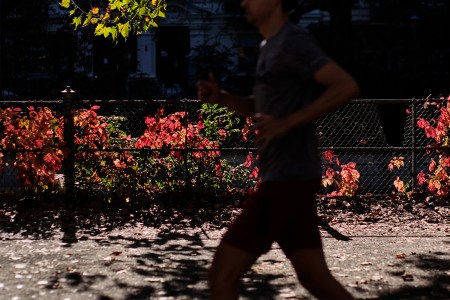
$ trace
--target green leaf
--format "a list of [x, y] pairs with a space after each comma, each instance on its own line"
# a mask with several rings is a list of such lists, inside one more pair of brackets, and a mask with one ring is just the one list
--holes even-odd
[[147, 11], [145, 7], [141, 7], [138, 11], [139, 16], [144, 16], [145, 15]]
[[121, 7], [121, 5], [120, 1], [116, 0], [110, 0], [110, 9], [113, 10]]
[[[157, 27], [159, 18], [166, 18], [166, 0], [157, 1], [157, 6], [150, 5], [150, 0], [110, 0], [106, 1], [109, 5], [108, 18], [103, 15], [92, 14], [92, 10], [83, 11], [77, 7], [74, 0], [58, 0], [61, 7], [68, 9], [68, 13], [76, 30], [81, 26], [86, 27], [93, 27], [95, 35], [101, 35], [105, 37], [110, 37], [116, 41], [120, 33], [126, 40], [131, 33], [136, 35], [148, 30], [152, 27]], [[98, 26], [100, 22], [103, 23], [103, 26]], [[150, 20], [146, 21], [148, 17]]]

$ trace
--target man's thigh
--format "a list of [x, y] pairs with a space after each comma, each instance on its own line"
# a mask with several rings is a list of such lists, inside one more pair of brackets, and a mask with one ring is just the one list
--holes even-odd
[[231, 226], [225, 235], [224, 241], [235, 247], [258, 256], [270, 250], [271, 246], [274, 241], [278, 242], [286, 254], [298, 248], [317, 248], [322, 246], [318, 229], [318, 224], [315, 200], [316, 194], [320, 186], [320, 179], [295, 182], [275, 182], [263, 183], [255, 193], [249, 195], [242, 212]]
[[287, 255], [296, 250], [301, 249], [309, 249], [322, 248], [322, 244], [320, 234], [318, 227], [318, 219], [316, 205], [316, 195], [320, 187], [320, 179], [295, 182], [289, 182], [277, 187], [277, 198], [273, 203], [271, 210], [271, 217], [272, 221], [271, 225], [272, 235], [285, 253]]

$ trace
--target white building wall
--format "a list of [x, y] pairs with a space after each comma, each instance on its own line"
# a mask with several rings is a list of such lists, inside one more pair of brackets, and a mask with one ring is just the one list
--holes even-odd
[[147, 32], [142, 34], [137, 37], [137, 72], [142, 76], [146, 77], [155, 78], [156, 76], [156, 51], [154, 39], [152, 34]]

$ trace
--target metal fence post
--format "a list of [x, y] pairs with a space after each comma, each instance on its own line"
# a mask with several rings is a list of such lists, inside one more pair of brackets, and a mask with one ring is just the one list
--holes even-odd
[[64, 110], [63, 108], [64, 120], [64, 138], [66, 150], [67, 152], [64, 158], [63, 164], [64, 172], [64, 181], [66, 193], [66, 198], [73, 198], [74, 194], [75, 173], [74, 162], [74, 137], [75, 133], [74, 122], [74, 105], [75, 91], [70, 88], [72, 87], [68, 86], [63, 90], [61, 92], [63, 100]]
[[185, 137], [184, 161], [185, 169], [185, 191], [189, 193], [191, 185], [190, 180], [191, 180], [189, 171], [188, 160], [188, 152], [189, 146], [188, 139], [189, 119], [190, 115], [189, 114], [188, 107], [188, 103], [187, 99], [183, 99], [184, 105], [184, 110], [186, 114], [185, 124], [184, 124], [186, 132]]
[[416, 128], [416, 103], [415, 98], [412, 98], [411, 105], [411, 115], [412, 137], [411, 144], [412, 148], [411, 155], [411, 187], [413, 190], [416, 186], [416, 146], [417, 148], [416, 141]]

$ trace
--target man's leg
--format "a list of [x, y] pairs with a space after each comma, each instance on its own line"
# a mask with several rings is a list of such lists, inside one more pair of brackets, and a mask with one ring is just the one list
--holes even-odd
[[239, 249], [227, 243], [222, 241], [216, 251], [209, 273], [209, 280], [211, 292], [211, 299], [228, 299], [226, 300], [238, 299], [238, 287], [240, 278], [254, 263], [257, 260], [258, 256]]
[[342, 300], [349, 299], [353, 299], [352, 295], [333, 277], [326, 264], [322, 248], [315, 248], [313, 249], [309, 249], [297, 250], [288, 256], [297, 274], [298, 279], [301, 284], [316, 297], [319, 299], [337, 299]]

